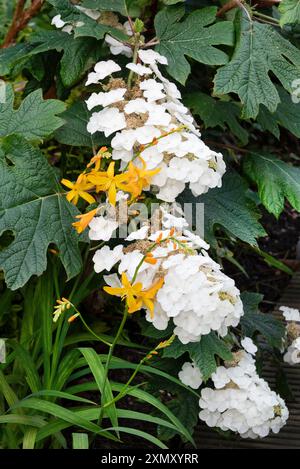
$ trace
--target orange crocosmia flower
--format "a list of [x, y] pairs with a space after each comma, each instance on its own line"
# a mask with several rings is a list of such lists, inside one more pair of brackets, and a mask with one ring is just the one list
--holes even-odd
[[114, 170], [115, 162], [111, 162], [108, 167], [107, 171], [101, 172], [92, 172], [87, 175], [88, 180], [95, 185], [97, 192], [104, 191], [108, 193], [108, 199], [111, 205], [115, 206], [116, 202], [117, 189], [126, 190], [126, 185], [124, 184], [128, 179], [128, 175], [126, 174], [115, 175]]
[[163, 285], [164, 279], [161, 279], [154, 285], [147, 290], [143, 291], [143, 286], [141, 282], [138, 282], [132, 285], [128, 279], [125, 273], [123, 271], [121, 279], [122, 286], [117, 288], [111, 287], [104, 287], [104, 291], [112, 295], [121, 297], [122, 299], [126, 299], [126, 303], [128, 308], [128, 312], [131, 314], [139, 310], [145, 305], [150, 311], [151, 315], [153, 315], [154, 309], [154, 305], [153, 301], [157, 292], [161, 287]]
[[125, 273], [123, 271], [121, 278], [122, 287], [103, 287], [104, 291], [105, 291], [111, 295], [118, 296], [122, 298], [122, 299], [126, 299], [126, 303], [128, 307], [128, 313], [132, 313], [140, 309], [142, 305], [142, 302], [140, 298], [140, 294], [142, 290], [143, 286], [141, 282], [137, 282], [136, 284], [132, 285], [128, 279]]
[[91, 220], [95, 217], [96, 214], [98, 209], [94, 209], [84, 214], [77, 215], [76, 218], [80, 220], [78, 221], [73, 223], [72, 226], [76, 229], [79, 234], [83, 232], [89, 224]]
[[142, 192], [145, 187], [149, 186], [150, 182], [151, 182], [151, 178], [160, 172], [160, 168], [152, 170], [146, 170], [146, 164], [142, 158], [140, 158], [142, 162], [143, 167], [139, 168], [131, 162], [129, 163], [128, 172], [125, 174], [128, 174], [129, 182], [127, 192], [131, 192], [134, 198], [138, 197]]
[[159, 291], [162, 286], [164, 282], [164, 278], [162, 277], [151, 287], [147, 290], [141, 292], [142, 303], [149, 309], [150, 313], [150, 316], [153, 320], [154, 312], [154, 300], [158, 291]]
[[147, 263], [154, 265], [157, 263], [157, 259], [155, 258], [154, 257], [152, 252], [148, 252], [150, 253], [147, 253], [145, 259], [143, 260]]
[[155, 241], [156, 244], [159, 244], [161, 242], [163, 235], [163, 234], [161, 231], [160, 233], [157, 237]]
[[92, 157], [90, 161], [87, 165], [87, 168], [89, 168], [93, 165], [95, 165], [94, 167], [94, 171], [99, 171], [100, 169], [101, 161], [104, 155], [108, 150], [107, 147], [103, 146], [104, 147], [101, 147], [97, 154], [93, 157]]
[[146, 263], [154, 265], [157, 263], [157, 259], [156, 259], [152, 257], [146, 257], [145, 260]]
[[73, 203], [75, 206], [78, 202], [80, 196], [82, 198], [90, 204], [96, 201], [92, 195], [87, 192], [93, 189], [94, 185], [88, 182], [85, 175], [81, 174], [78, 177], [76, 182], [74, 183], [66, 179], [61, 179], [61, 183], [70, 189], [71, 189], [68, 193], [66, 197], [68, 201]]

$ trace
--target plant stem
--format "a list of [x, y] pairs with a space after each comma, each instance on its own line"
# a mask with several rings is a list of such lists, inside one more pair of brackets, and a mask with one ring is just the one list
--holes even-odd
[[75, 307], [73, 303], [72, 304], [74, 311], [78, 314], [80, 319], [85, 327], [95, 338], [109, 347], [113, 346], [112, 345], [112, 344], [106, 341], [96, 334], [88, 325], [84, 319], [82, 315], [79, 310]]
[[234, 145], [228, 144], [223, 144], [215, 141], [209, 140], [205, 140], [205, 141], [207, 144], [216, 146], [221, 148], [234, 150], [235, 151], [243, 153], [248, 153], [251, 151], [244, 148], [241, 148]]
[[[124, 310], [124, 312], [123, 317], [115, 337], [113, 342], [110, 346], [110, 347], [105, 367], [102, 394], [102, 398], [101, 400], [103, 401], [107, 382], [110, 364], [113, 354], [115, 347], [117, 344], [121, 334], [124, 328], [128, 315], [128, 309], [127, 304]], [[100, 410], [100, 413], [97, 425], [100, 426], [102, 422], [104, 410], [104, 406], [102, 406]]]
[[240, 2], [237, 0], [232, 0], [228, 2], [225, 5], [219, 9], [217, 13], [217, 16], [220, 17], [224, 16], [227, 12], [234, 8], [238, 7]]
[[80, 313], [79, 316], [79, 317], [85, 327], [95, 338], [109, 347], [111, 347], [112, 344], [103, 339], [94, 332], [88, 325]]
[[[174, 133], [179, 132], [185, 129], [187, 127], [183, 124], [178, 127], [178, 128], [171, 130], [171, 131], [156, 138], [155, 141], [156, 142]], [[133, 161], [140, 156], [143, 151], [155, 145], [157, 143], [153, 143], [153, 141], [151, 142], [143, 145], [143, 146], [142, 150], [140, 150], [132, 157], [131, 161]], [[125, 172], [128, 168], [129, 166], [129, 162], [128, 162], [123, 171]]]
[[106, 242], [104, 241], [91, 248], [89, 248], [89, 251], [93, 251], [100, 248], [106, 244]]
[[13, 18], [12, 23], [7, 33], [1, 48], [5, 48], [9, 46], [13, 43], [17, 36], [20, 31], [24, 29], [32, 18], [39, 12], [43, 5], [44, 0], [32, 0], [30, 7], [25, 10], [24, 9], [26, 1], [24, 0], [19, 0], [17, 4]]
[[138, 373], [141, 367], [142, 367], [146, 360], [148, 355], [146, 355], [138, 364], [136, 368], [128, 380], [125, 384], [121, 391], [109, 402], [105, 404], [104, 403], [103, 409], [105, 409], [111, 405], [118, 401], [123, 397], [132, 381], [133, 381], [135, 377]]
[[[133, 55], [133, 63], [135, 64], [137, 63], [139, 46], [140, 33], [136, 33], [135, 36], [135, 43]], [[134, 72], [131, 70], [128, 77], [127, 85], [128, 89], [131, 89]]]
[[276, 24], [274, 25], [279, 25], [279, 20], [277, 20], [277, 19], [266, 15], [256, 11], [253, 11], [253, 15], [257, 17], [268, 21], [268, 22], [272, 22]]

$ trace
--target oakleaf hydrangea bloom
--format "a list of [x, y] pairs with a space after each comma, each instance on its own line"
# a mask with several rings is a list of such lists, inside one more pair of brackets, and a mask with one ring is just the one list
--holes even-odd
[[[146, 236], [147, 228], [143, 228], [143, 233], [139, 232], [145, 239], [134, 242], [124, 249], [124, 254], [118, 269], [119, 275], [126, 273], [127, 278], [131, 281], [134, 276], [137, 282], [142, 284], [145, 288], [149, 288], [162, 277], [164, 281], [155, 298], [153, 315], [146, 308], [146, 319], [152, 323], [158, 329], [165, 329], [171, 319], [175, 327], [174, 332], [182, 343], [196, 342], [200, 340], [201, 336], [215, 331], [224, 336], [230, 326], [237, 326], [243, 313], [243, 308], [238, 289], [235, 286], [234, 281], [225, 275], [218, 264], [211, 259], [205, 250], [210, 248], [200, 237], [191, 233], [185, 228], [186, 222], [184, 218], [166, 214], [162, 208], [162, 230]], [[152, 261], [142, 263], [136, 276], [135, 276], [136, 269], [141, 262], [150, 245], [154, 247], [151, 251]], [[176, 231], [175, 226], [183, 226], [183, 233]], [[170, 227], [174, 232], [172, 239], [168, 238], [170, 233]], [[170, 240], [156, 244], [157, 239]]]
[[271, 432], [278, 433], [287, 420], [289, 413], [284, 401], [279, 395], [272, 391], [266, 381], [259, 377], [256, 371], [255, 362], [251, 355], [244, 351], [240, 351], [233, 354], [234, 358], [233, 363], [225, 363], [225, 366], [219, 366], [216, 371], [211, 377], [214, 384], [214, 389], [206, 387], [201, 392], [201, 397], [199, 402], [201, 410], [199, 414], [200, 419], [206, 422], [207, 426], [219, 428], [224, 431], [230, 430], [239, 434], [244, 438], [252, 438], [265, 437]]
[[[129, 162], [134, 159], [136, 166], [144, 167], [148, 170], [159, 170], [151, 180], [151, 185], [145, 189], [156, 193], [158, 199], [168, 202], [174, 202], [187, 185], [196, 196], [206, 193], [209, 188], [220, 187], [225, 168], [222, 155], [213, 151], [201, 140], [200, 135], [188, 110], [181, 102], [181, 95], [176, 85], [165, 78], [158, 69], [158, 64], [167, 65], [167, 59], [153, 50], [140, 50], [139, 55], [140, 63], [130, 63], [125, 66], [135, 74], [134, 85], [128, 90], [125, 83], [121, 78], [112, 79], [102, 87], [106, 92], [94, 93], [87, 101], [88, 108], [92, 109], [98, 106], [103, 106], [102, 110], [93, 113], [86, 129], [93, 134], [98, 131], [104, 132], [105, 136], [114, 135], [111, 142], [113, 160], [121, 160], [121, 168], [126, 168]], [[115, 71], [119, 70], [113, 60], [106, 63], [101, 62], [95, 66], [95, 71], [89, 74], [87, 84], [96, 83]], [[115, 64], [113, 69], [109, 67], [109, 62]]]
[[182, 369], [179, 373], [178, 376], [182, 383], [192, 388], [193, 389], [198, 389], [201, 385], [203, 381], [203, 378], [201, 373], [199, 369], [194, 363], [187, 362], [183, 364]]

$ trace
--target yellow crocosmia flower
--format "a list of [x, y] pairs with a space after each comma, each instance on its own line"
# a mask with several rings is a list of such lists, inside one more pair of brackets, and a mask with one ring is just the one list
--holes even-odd
[[143, 167], [139, 168], [130, 161], [127, 174], [128, 176], [128, 181], [127, 192], [133, 193], [132, 194], [135, 199], [142, 193], [143, 189], [149, 185], [152, 177], [160, 172], [160, 168], [152, 170], [146, 170], [146, 164], [142, 159]]
[[110, 294], [116, 296], [120, 296], [123, 300], [125, 297], [128, 308], [128, 313], [132, 313], [139, 310], [142, 306], [142, 302], [140, 296], [143, 286], [141, 282], [137, 282], [136, 284], [132, 285], [128, 279], [125, 273], [123, 271], [121, 279], [122, 286], [114, 288], [115, 287], [104, 287], [104, 291]]
[[151, 287], [147, 290], [141, 292], [141, 296], [143, 304], [149, 309], [150, 313], [150, 316], [153, 320], [154, 312], [154, 304], [153, 300], [154, 300], [157, 293], [160, 289], [162, 286], [164, 282], [164, 278], [161, 278]]
[[102, 158], [109, 158], [111, 155], [108, 151], [107, 147], [103, 146], [104, 147], [101, 147], [97, 154], [93, 157], [92, 157], [90, 161], [87, 165], [87, 168], [89, 168], [94, 165], [94, 171], [98, 171], [100, 170], [101, 162]]
[[68, 193], [66, 197], [68, 201], [73, 203], [75, 206], [78, 202], [80, 196], [82, 198], [90, 204], [96, 201], [94, 197], [86, 191], [94, 190], [94, 185], [87, 181], [86, 176], [82, 174], [80, 174], [75, 183], [72, 182], [66, 179], [61, 179], [61, 183], [70, 189], [71, 189]]
[[76, 229], [79, 234], [83, 232], [97, 213], [97, 210], [99, 209], [95, 209], [83, 214], [77, 215], [76, 218], [80, 220], [78, 221], [73, 223], [72, 226]]
[[95, 185], [97, 192], [101, 191], [105, 191], [108, 195], [108, 199], [111, 205], [115, 206], [116, 202], [117, 189], [126, 190], [124, 184], [128, 179], [128, 175], [126, 174], [115, 175], [115, 162], [111, 162], [106, 172], [92, 172], [87, 175], [88, 181]]
[[158, 291], [161, 287], [163, 285], [164, 279], [160, 279], [157, 283], [148, 289], [142, 292], [143, 286], [141, 282], [137, 282], [136, 284], [132, 285], [128, 279], [125, 273], [123, 271], [121, 280], [122, 286], [114, 288], [115, 287], [104, 287], [104, 291], [112, 295], [121, 297], [122, 299], [126, 299], [126, 303], [128, 308], [128, 312], [131, 314], [139, 310], [145, 305], [150, 311], [150, 313], [153, 317], [154, 305], [153, 301]]

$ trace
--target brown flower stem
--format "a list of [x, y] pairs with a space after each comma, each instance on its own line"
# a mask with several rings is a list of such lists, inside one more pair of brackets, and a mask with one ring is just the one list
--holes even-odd
[[213, 146], [219, 147], [225, 149], [229, 149], [233, 150], [237, 152], [245, 153], [249, 153], [251, 151], [244, 148], [242, 148], [229, 144], [224, 144], [214, 141], [209, 140], [205, 140], [206, 143]]
[[32, 0], [31, 4], [25, 11], [24, 8], [26, 0], [19, 0], [16, 7], [11, 25], [6, 35], [3, 43], [0, 48], [6, 48], [13, 44], [19, 32], [25, 28], [30, 20], [39, 12], [45, 0]]
[[219, 10], [217, 13], [217, 16], [220, 17], [224, 16], [227, 12], [234, 8], [239, 7], [241, 2], [238, 0], [231, 0], [227, 3], [221, 8]]

